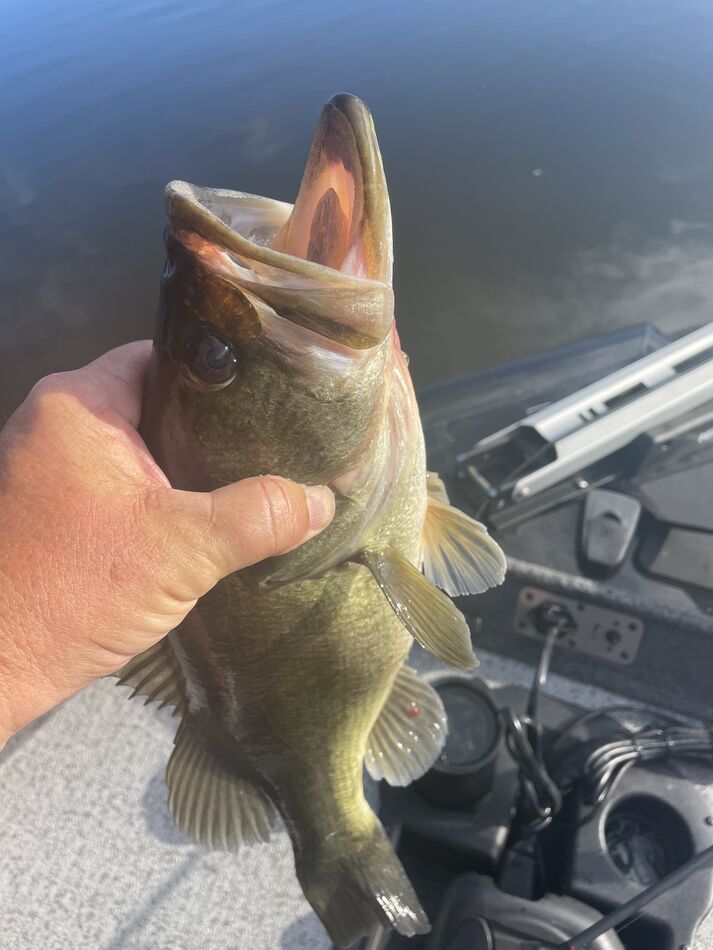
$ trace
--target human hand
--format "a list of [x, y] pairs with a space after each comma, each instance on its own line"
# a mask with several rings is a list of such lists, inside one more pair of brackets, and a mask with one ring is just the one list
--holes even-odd
[[0, 748], [13, 733], [63, 699], [102, 676], [115, 671], [177, 626], [202, 595], [229, 573], [297, 546], [324, 529], [334, 515], [334, 498], [327, 487], [305, 487], [278, 477], [249, 478], [206, 494], [173, 490], [136, 430], [140, 417], [143, 383], [151, 351], [149, 340], [118, 347], [78, 371], [53, 375], [40, 381], [0, 433]]

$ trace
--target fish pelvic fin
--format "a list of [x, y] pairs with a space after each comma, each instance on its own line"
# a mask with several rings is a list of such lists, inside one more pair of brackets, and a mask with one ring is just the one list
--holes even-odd
[[422, 557], [424, 573], [434, 584], [452, 596], [483, 593], [491, 587], [500, 585], [505, 578], [506, 562], [504, 554], [499, 546], [490, 536], [485, 526], [449, 504], [444, 484], [436, 475], [429, 473], [427, 480], [428, 500], [427, 512], [422, 535]]
[[444, 662], [455, 667], [469, 669], [478, 665], [472, 648], [469, 628], [465, 618], [448, 597], [428, 580], [402, 553], [391, 546], [380, 552], [363, 551], [360, 558], [369, 568], [394, 611], [411, 635], [426, 649]]
[[225, 767], [190, 724], [190, 720], [183, 720], [175, 737], [175, 746], [166, 770], [166, 779], [169, 791], [169, 808], [174, 821], [183, 833], [196, 842], [214, 849], [237, 851], [242, 846], [268, 841], [278, 821], [277, 810], [265, 793], [252, 783], [237, 776]]
[[163, 638], [152, 647], [133, 658], [117, 673], [118, 685], [132, 687], [133, 691], [129, 698], [140, 696], [145, 697], [145, 705], [154, 702], [160, 702], [159, 708], [166, 706], [174, 706], [173, 716], [182, 715], [186, 708], [185, 685], [181, 668], [167, 638]]
[[348, 948], [361, 937], [370, 936], [378, 926], [394, 930], [405, 936], [427, 933], [430, 929], [429, 921], [384, 830], [367, 805], [368, 820], [361, 832], [337, 832], [324, 836], [318, 852], [296, 853], [296, 871], [304, 893], [326, 928], [332, 941], [340, 948]]
[[393, 786], [405, 786], [423, 775], [434, 763], [443, 749], [448, 731], [446, 713], [438, 693], [408, 666], [403, 666], [398, 672], [390, 693], [369, 736], [365, 765], [371, 777], [377, 780], [384, 779]]

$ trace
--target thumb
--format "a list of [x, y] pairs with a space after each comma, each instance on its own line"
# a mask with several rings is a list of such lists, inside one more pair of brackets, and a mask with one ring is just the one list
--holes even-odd
[[163, 489], [159, 493], [159, 505], [154, 507], [153, 530], [159, 530], [169, 542], [171, 553], [169, 569], [174, 576], [168, 580], [171, 587], [180, 586], [180, 598], [195, 599], [201, 596], [225, 576], [269, 557], [285, 553], [315, 536], [331, 522], [335, 509], [334, 495], [327, 486], [305, 486], [277, 476], [262, 476], [245, 479], [206, 493]]

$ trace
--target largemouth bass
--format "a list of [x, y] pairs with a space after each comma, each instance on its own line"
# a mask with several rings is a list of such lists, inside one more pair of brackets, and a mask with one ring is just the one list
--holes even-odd
[[229, 849], [267, 840], [280, 816], [292, 840], [297, 875], [307, 898], [338, 945], [345, 947], [380, 924], [409, 936], [428, 930], [427, 917], [363, 792], [363, 773], [403, 786], [427, 771], [442, 750], [448, 724], [438, 694], [404, 664], [414, 638], [441, 659], [462, 669], [476, 665], [467, 624], [446, 594], [478, 593], [504, 579], [504, 555], [482, 526], [450, 506], [441, 480], [427, 473], [420, 416], [393, 317], [391, 213], [382, 162], [370, 113], [360, 99], [340, 94], [323, 108], [295, 206], [260, 197], [173, 181], [166, 189], [168, 225], [157, 332], [140, 431], [174, 488], [206, 491], [244, 477], [272, 473], [310, 484], [328, 484], [336, 495], [336, 513], [331, 526], [297, 550], [228, 577], [203, 597], [176, 631], [125, 667], [120, 680], [138, 694], [174, 707], [181, 720], [166, 773], [171, 814], [186, 835], [211, 847]]

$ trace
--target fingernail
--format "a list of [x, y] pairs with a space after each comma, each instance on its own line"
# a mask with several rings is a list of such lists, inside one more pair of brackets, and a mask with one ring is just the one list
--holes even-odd
[[333, 492], [326, 486], [305, 486], [305, 490], [309, 515], [310, 533], [315, 534], [324, 529], [331, 521], [334, 515], [335, 503]]

